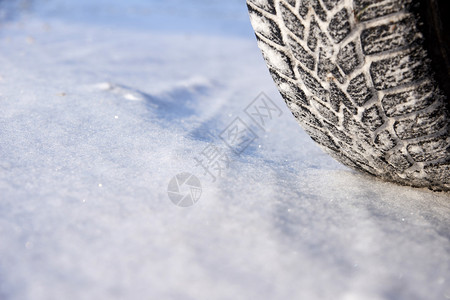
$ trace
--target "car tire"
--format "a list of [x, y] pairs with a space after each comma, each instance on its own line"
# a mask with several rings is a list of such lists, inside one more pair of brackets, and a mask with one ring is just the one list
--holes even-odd
[[247, 0], [250, 19], [256, 35], [257, 41], [273, 79], [290, 110], [309, 136], [335, 159], [352, 168], [391, 182], [418, 187], [427, 187], [434, 190], [450, 191], [450, 153], [448, 85], [448, 38], [442, 29], [446, 26], [439, 17], [439, 9], [432, 11], [430, 5], [437, 6], [445, 1], [427, 0], [420, 1], [406, 0]]

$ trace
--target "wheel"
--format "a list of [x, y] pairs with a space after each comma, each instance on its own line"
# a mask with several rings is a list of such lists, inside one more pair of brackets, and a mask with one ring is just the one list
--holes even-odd
[[450, 167], [449, 104], [448, 100], [449, 72], [448, 38], [443, 29], [449, 27], [439, 16], [439, 5], [447, 5], [444, 1], [428, 0], [416, 2], [412, 0], [247, 0], [250, 18], [258, 43], [273, 79], [286, 103], [300, 124], [312, 138], [316, 142], [335, 159], [350, 167], [392, 182], [418, 187], [426, 187], [436, 190], [450, 191]]

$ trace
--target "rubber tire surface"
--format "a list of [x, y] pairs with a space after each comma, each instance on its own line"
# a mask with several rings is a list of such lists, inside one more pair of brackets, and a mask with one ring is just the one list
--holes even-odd
[[261, 50], [270, 72], [284, 100], [300, 124], [319, 145], [334, 158], [348, 166], [386, 180], [406, 185], [450, 191], [450, 147], [449, 124], [450, 116], [446, 96], [435, 79], [421, 29], [421, 21], [413, 0], [247, 0], [250, 18]]

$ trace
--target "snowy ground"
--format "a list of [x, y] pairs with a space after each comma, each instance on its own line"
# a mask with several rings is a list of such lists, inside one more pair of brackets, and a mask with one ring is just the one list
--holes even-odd
[[[347, 169], [323, 153], [300, 128], [285, 107], [271, 80], [255, 41], [248, 21], [244, 0], [95, 1], [41, 0], [37, 1], [0, 2], [0, 295], [0, 299], [361, 299], [450, 299], [450, 196], [381, 182]], [[181, 172], [193, 173], [201, 182], [203, 191], [199, 202], [188, 208], [177, 207], [168, 199], [167, 186], [172, 177]], [[219, 136], [237, 116], [249, 125], [257, 138], [239, 155], [233, 153]], [[276, 114], [263, 130], [253, 124], [244, 110], [263, 91], [282, 111], [282, 115]], [[215, 182], [196, 161], [205, 150], [219, 148], [229, 160], [229, 165]]]

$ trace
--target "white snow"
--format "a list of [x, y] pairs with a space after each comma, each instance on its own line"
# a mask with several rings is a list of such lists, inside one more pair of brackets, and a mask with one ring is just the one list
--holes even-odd
[[[351, 171], [324, 154], [298, 125], [284, 104], [269, 75], [251, 29], [244, 1], [182, 0], [155, 1], [93, 1], [44, 0], [31, 2], [29, 6], [0, 3], [0, 112], [0, 299], [402, 299], [450, 299], [450, 195], [393, 185]], [[172, 177], [181, 172], [190, 172], [200, 179], [203, 189], [200, 201], [190, 208], [178, 208], [168, 199], [167, 186]], [[237, 117], [245, 121], [259, 137], [240, 155], [234, 154], [218, 136]], [[244, 110], [262, 91], [283, 110], [283, 115], [272, 120], [265, 131], [253, 125]], [[210, 144], [224, 151], [229, 158], [229, 166], [215, 183], [195, 161]]]

